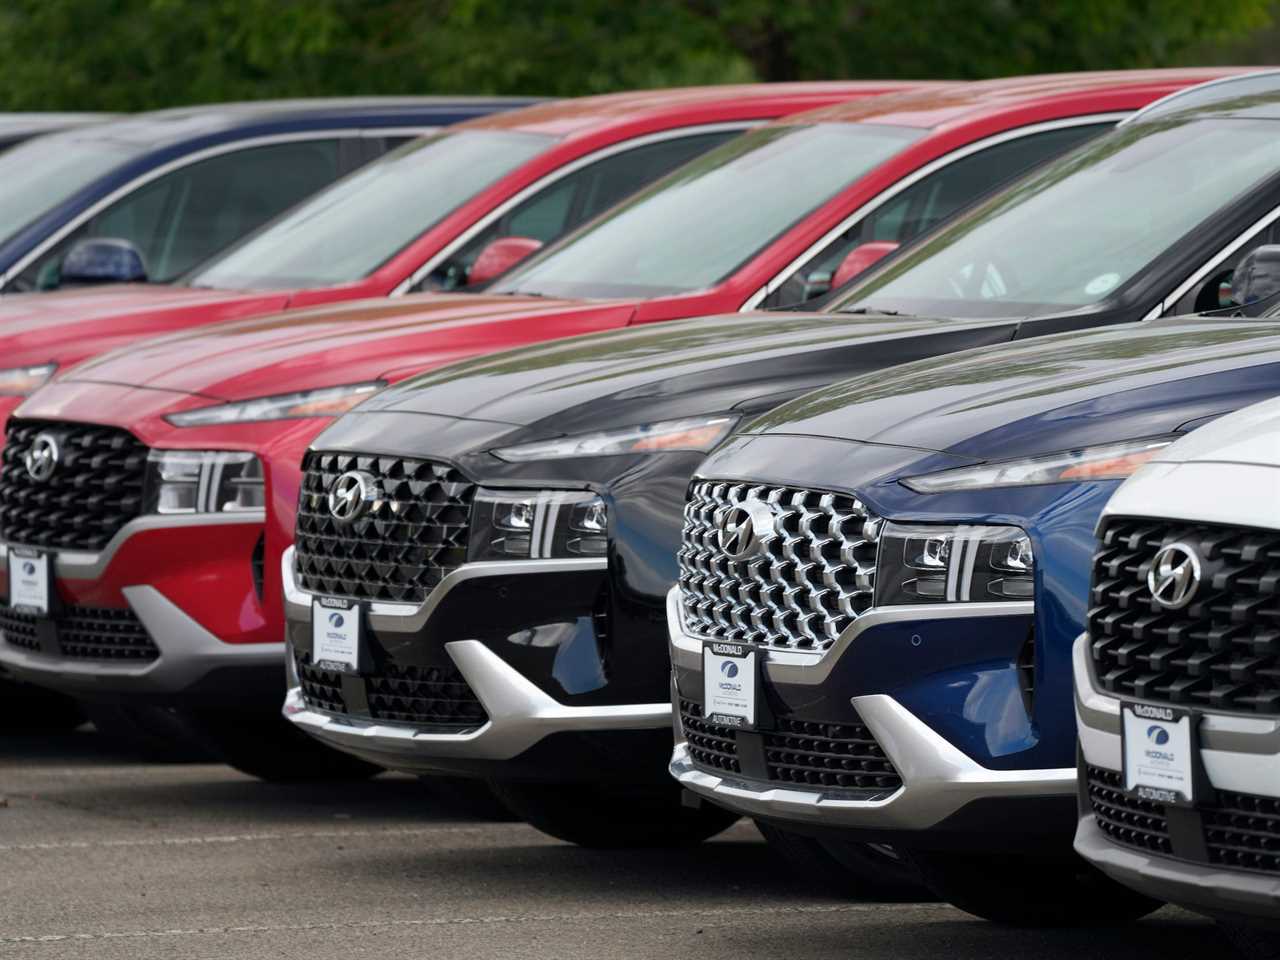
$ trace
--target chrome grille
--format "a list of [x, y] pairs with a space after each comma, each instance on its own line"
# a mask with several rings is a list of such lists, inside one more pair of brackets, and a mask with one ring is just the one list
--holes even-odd
[[[708, 638], [757, 643], [780, 649], [826, 650], [846, 628], [872, 605], [877, 543], [881, 524], [857, 499], [849, 495], [729, 481], [698, 481], [693, 484], [686, 507], [679, 580], [686, 629]], [[774, 513], [773, 536], [765, 537], [755, 558], [731, 560], [719, 544], [720, 525], [730, 509], [756, 500], [768, 504]]]
[[[1280, 713], [1280, 532], [1226, 526], [1145, 519], [1117, 518], [1107, 521], [1095, 559], [1088, 621], [1092, 655], [1099, 683], [1106, 691], [1156, 702], [1273, 715]], [[1195, 547], [1204, 566], [1204, 579], [1196, 598], [1182, 610], [1165, 610], [1154, 603], [1146, 579], [1153, 560], [1163, 546], [1179, 541]]]

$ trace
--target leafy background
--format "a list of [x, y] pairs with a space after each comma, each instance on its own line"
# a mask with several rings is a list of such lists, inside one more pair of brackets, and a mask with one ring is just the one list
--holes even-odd
[[5, 0], [0, 6], [0, 109], [142, 109], [206, 101], [304, 95], [427, 93], [503, 93], [571, 95], [640, 87], [739, 81], [855, 77], [977, 78], [1029, 72], [1230, 62], [1265, 63], [1280, 52], [1276, 0], [873, 0], [510, 0], [500, 3], [481, 0]]

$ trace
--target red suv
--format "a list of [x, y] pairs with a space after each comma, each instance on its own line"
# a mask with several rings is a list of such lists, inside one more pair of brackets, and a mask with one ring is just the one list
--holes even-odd
[[[292, 209], [243, 242], [171, 285], [124, 285], [63, 290], [34, 297], [5, 298], [0, 309], [0, 423], [32, 389], [71, 365], [138, 339], [219, 321], [280, 312], [290, 307], [478, 284], [686, 161], [763, 121], [853, 98], [903, 89], [904, 83], [839, 83], [696, 88], [619, 94], [548, 103], [461, 123], [404, 145]], [[146, 216], [144, 195], [112, 208], [116, 220]]]
[[[250, 712], [278, 709], [283, 656], [282, 555], [291, 541], [302, 453], [333, 416], [388, 383], [458, 358], [529, 342], [652, 321], [804, 301], [1018, 173], [1111, 125], [1131, 110], [1222, 71], [1182, 71], [1029, 78], [943, 87], [835, 107], [760, 128], [705, 155], [521, 267], [484, 295], [405, 298], [397, 302], [359, 303], [223, 325], [152, 341], [83, 365], [27, 401], [10, 422], [0, 477], [0, 520], [10, 572], [18, 561], [48, 568], [47, 598], [0, 606], [0, 663], [36, 683], [85, 695], [179, 704], [219, 741], [228, 760], [246, 771], [276, 777], [318, 770], [301, 752], [273, 753], [264, 724]], [[424, 562], [406, 547], [404, 565]]]

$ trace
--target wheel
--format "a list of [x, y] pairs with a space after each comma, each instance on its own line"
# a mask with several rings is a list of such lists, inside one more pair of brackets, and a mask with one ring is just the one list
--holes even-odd
[[479, 821], [502, 822], [512, 822], [520, 819], [497, 797], [487, 781], [470, 778], [424, 775], [420, 779], [433, 798], [448, 812]]
[[694, 809], [681, 804], [681, 788], [676, 784], [613, 785], [584, 783], [552, 784], [500, 781], [491, 783], [495, 795], [519, 817], [550, 836], [585, 847], [604, 849], [681, 847], [695, 845], [729, 828], [739, 816], [705, 803]]
[[84, 713], [73, 699], [57, 693], [13, 680], [0, 673], [0, 730], [7, 732], [61, 732], [75, 729], [86, 721]]
[[211, 747], [217, 758], [239, 771], [269, 782], [285, 783], [365, 780], [383, 772], [383, 768], [328, 747], [298, 730], [276, 711], [260, 712], [203, 710], [184, 712], [184, 716]]
[[918, 901], [931, 898], [913, 863], [890, 847], [849, 841], [819, 840], [757, 820], [756, 825], [772, 850], [788, 864], [797, 875], [819, 890], [853, 899], [887, 901]]
[[159, 707], [111, 703], [86, 702], [80, 705], [99, 734], [113, 746], [147, 761], [161, 763], [206, 762], [212, 759], [212, 754], [197, 732], [175, 711]]
[[1162, 904], [1123, 887], [1079, 858], [1066, 856], [1054, 858], [1008, 857], [914, 851], [909, 852], [927, 886], [942, 899], [964, 911], [995, 923], [1023, 927], [1112, 926], [1131, 922], [1159, 908]]
[[1233, 921], [1219, 920], [1218, 926], [1238, 952], [1248, 960], [1280, 960], [1280, 930], [1273, 928], [1265, 928]]

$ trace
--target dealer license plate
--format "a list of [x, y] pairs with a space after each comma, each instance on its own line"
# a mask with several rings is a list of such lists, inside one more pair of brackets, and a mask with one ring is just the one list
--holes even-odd
[[1124, 704], [1122, 708], [1124, 780], [1125, 790], [1140, 798], [1164, 804], [1189, 805], [1195, 801], [1193, 752], [1195, 748], [1192, 725], [1193, 717], [1187, 711], [1169, 707], [1143, 704]]
[[357, 672], [360, 670], [361, 632], [361, 612], [358, 602], [333, 598], [321, 597], [313, 600], [312, 621], [312, 663], [326, 662], [341, 665]]
[[10, 547], [8, 554], [9, 590], [9, 602], [11, 607], [20, 608], [45, 616], [49, 613], [50, 599], [50, 555], [39, 551]]
[[712, 723], [747, 730], [755, 729], [756, 721], [758, 658], [758, 650], [751, 645], [719, 641], [705, 641], [703, 651], [704, 698], [704, 716]]

